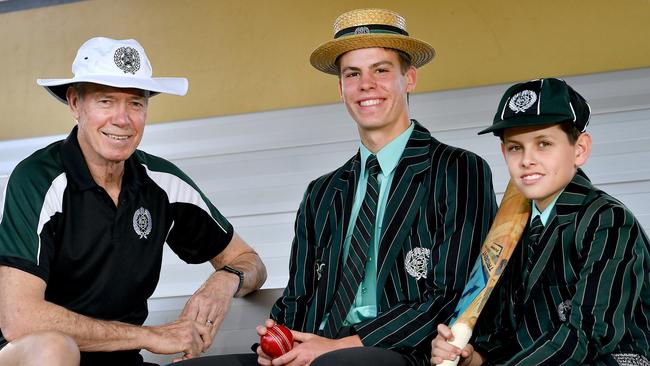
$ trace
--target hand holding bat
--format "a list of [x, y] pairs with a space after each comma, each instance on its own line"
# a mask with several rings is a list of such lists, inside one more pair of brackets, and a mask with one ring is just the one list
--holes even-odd
[[[462, 350], [466, 346], [471, 336], [479, 315], [496, 284], [518, 242], [525, 227], [530, 214], [530, 202], [516, 188], [513, 183], [509, 182], [500, 206], [497, 212], [495, 219], [481, 248], [480, 256], [473, 267], [470, 278], [456, 307], [451, 323], [451, 331], [453, 335], [453, 341], [448, 342]], [[448, 366], [457, 365], [459, 359], [458, 357], [453, 361], [444, 361], [441, 365]]]

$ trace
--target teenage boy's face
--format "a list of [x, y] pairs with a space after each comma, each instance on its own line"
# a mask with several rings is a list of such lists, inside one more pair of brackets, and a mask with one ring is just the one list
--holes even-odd
[[586, 133], [581, 134], [575, 144], [571, 144], [566, 133], [557, 124], [548, 126], [515, 127], [504, 130], [504, 141], [501, 146], [509, 171], [512, 181], [524, 196], [535, 201], [537, 207], [541, 212], [549, 205], [571, 180], [576, 173], [576, 169], [587, 161], [591, 150], [591, 136]]
[[416, 71], [414, 67], [409, 68], [404, 74], [401, 69], [399, 58], [396, 52], [382, 48], [366, 48], [346, 52], [340, 59], [340, 93], [349, 113], [356, 122], [363, 141], [365, 135], [374, 134], [380, 134], [390, 139], [396, 137], [410, 125], [408, 115], [407, 94], [413, 90], [416, 84]]

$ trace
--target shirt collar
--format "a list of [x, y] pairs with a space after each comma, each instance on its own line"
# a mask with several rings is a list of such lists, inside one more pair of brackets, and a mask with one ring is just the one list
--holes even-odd
[[533, 201], [530, 220], [532, 223], [532, 221], [536, 216], [540, 216], [540, 219], [543, 225], [545, 226], [553, 210], [558, 199], [562, 193], [564, 191], [561, 191], [554, 199], [544, 210], [543, 212], [540, 212], [537, 207], [534, 201]]
[[[62, 163], [71, 188], [79, 190], [85, 190], [99, 187], [91, 175], [78, 142], [77, 133], [78, 135], [78, 126], [75, 126], [67, 138], [62, 142], [61, 153]], [[124, 163], [125, 171], [122, 180], [122, 187], [130, 190], [140, 186], [143, 182], [143, 174], [146, 174], [143, 167], [138, 163], [133, 153]]]
[[[407, 129], [377, 152], [376, 154], [383, 176], [389, 175], [396, 167], [403, 153], [414, 128], [414, 123], [411, 121], [410, 125]], [[372, 153], [371, 151], [360, 142], [361, 166], [361, 171], [362, 177], [365, 172], [365, 166], [367, 159]]]

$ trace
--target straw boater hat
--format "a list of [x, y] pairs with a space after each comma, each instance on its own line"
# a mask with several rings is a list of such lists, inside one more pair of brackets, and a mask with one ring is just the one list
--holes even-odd
[[411, 62], [415, 67], [419, 67], [429, 62], [434, 57], [435, 52], [432, 46], [426, 42], [410, 37], [406, 30], [406, 22], [404, 18], [393, 11], [381, 9], [360, 9], [347, 12], [339, 16], [335, 21], [333, 27], [334, 39], [323, 44], [313, 51], [310, 58], [311, 64], [317, 69], [326, 73], [338, 75], [338, 69], [335, 62], [339, 56], [349, 51], [364, 48], [379, 47], [395, 49], [407, 53], [411, 58]]
[[85, 82], [123, 88], [134, 88], [149, 91], [151, 97], [160, 93], [180, 95], [185, 95], [188, 88], [188, 82], [186, 78], [167, 77], [152, 77], [152, 68], [143, 47], [134, 39], [118, 40], [102, 37], [95, 37], [85, 42], [79, 49], [72, 66], [73, 77], [64, 79], [38, 79], [37, 83], [42, 86], [59, 101], [67, 104], [66, 93], [69, 86], [74, 83]]

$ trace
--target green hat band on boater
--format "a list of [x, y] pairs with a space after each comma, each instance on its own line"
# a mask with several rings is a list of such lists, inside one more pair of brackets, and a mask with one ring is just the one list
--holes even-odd
[[351, 27], [343, 29], [335, 34], [334, 38], [336, 39], [350, 35], [369, 34], [400, 34], [406, 36], [410, 35], [406, 31], [394, 26], [378, 24], [368, 24], [368, 25], [357, 27]]
[[555, 78], [533, 80], [511, 86], [503, 95], [491, 126], [478, 133], [483, 134], [490, 132], [497, 132], [507, 128], [554, 124], [571, 121], [580, 132], [585, 131], [590, 119], [590, 107], [583, 97], [573, 89], [563, 80]]

